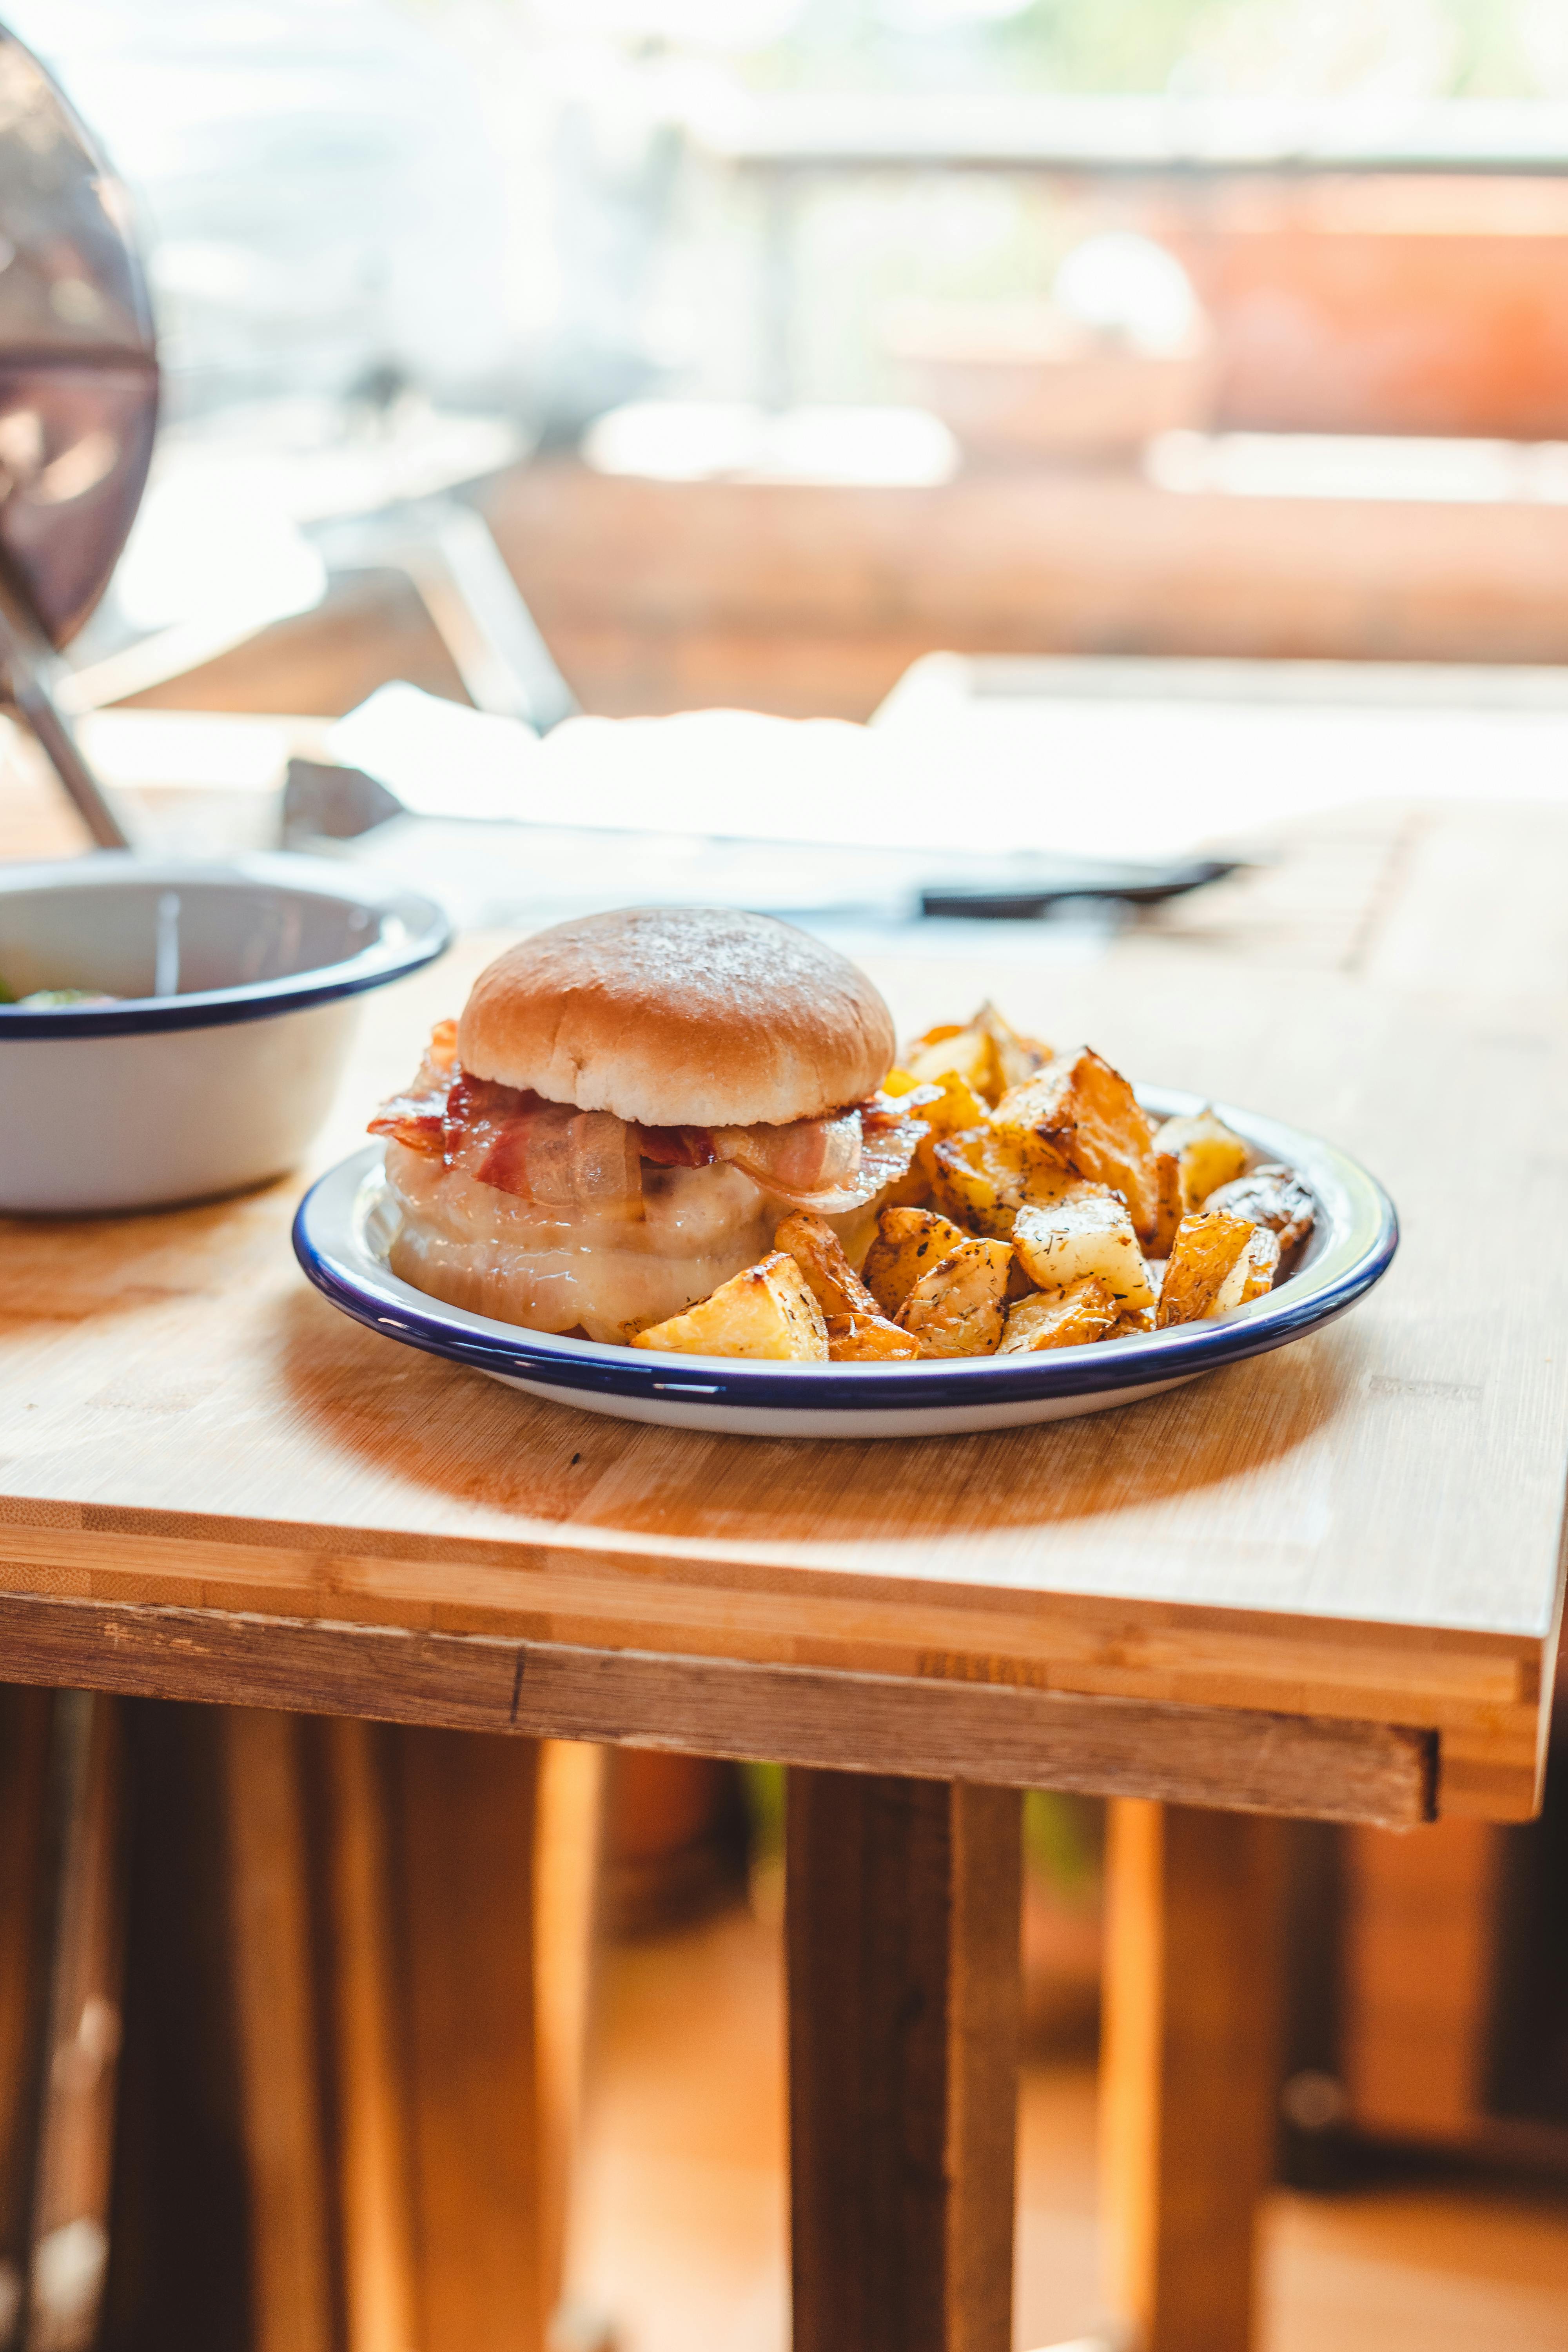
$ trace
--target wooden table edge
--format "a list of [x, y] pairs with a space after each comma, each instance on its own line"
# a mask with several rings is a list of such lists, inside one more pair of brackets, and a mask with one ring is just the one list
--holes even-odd
[[1435, 1818], [1439, 1805], [1442, 1737], [1435, 1727], [1253, 1709], [1189, 1706], [981, 1683], [882, 1675], [282, 1616], [12, 1593], [0, 1595], [0, 1678], [158, 1696], [647, 1747], [887, 1774], [1152, 1798], [1228, 1809], [1409, 1826]]

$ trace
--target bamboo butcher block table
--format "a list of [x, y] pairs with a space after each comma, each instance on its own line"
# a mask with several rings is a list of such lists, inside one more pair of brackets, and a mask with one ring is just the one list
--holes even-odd
[[[1268, 2175], [1275, 1813], [1413, 1826], [1451, 1812], [1519, 1820], [1538, 1803], [1556, 1634], [1568, 1436], [1568, 1026], [1563, 1021], [1568, 828], [1556, 815], [1449, 812], [1346, 851], [1313, 924], [1247, 923], [1245, 896], [1182, 913], [1187, 936], [1136, 934], [1097, 960], [1053, 964], [868, 960], [905, 1028], [966, 1014], [980, 993], [1058, 1043], [1085, 1036], [1125, 1069], [1321, 1130], [1367, 1160], [1397, 1201], [1405, 1237], [1393, 1273], [1363, 1308], [1316, 1338], [1131, 1409], [1005, 1434], [901, 1443], [779, 1444], [643, 1428], [530, 1399], [366, 1333], [306, 1287], [287, 1246], [299, 1183], [163, 1216], [4, 1228], [0, 1276], [0, 1677], [218, 1703], [247, 1727], [239, 1776], [275, 1769], [279, 1710], [527, 1738], [449, 1745], [404, 1789], [420, 1996], [438, 2014], [443, 1928], [478, 1903], [454, 1825], [477, 1818], [470, 1753], [532, 1753], [535, 1739], [667, 1746], [794, 1765], [788, 1851], [795, 2336], [801, 2352], [1005, 2352], [1009, 2344], [1019, 1788], [1043, 1785], [1142, 1801], [1115, 1809], [1107, 2126], [1124, 2301], [1158, 2352], [1225, 2352], [1249, 2340], [1252, 2200]], [[440, 2196], [408, 2224], [370, 2125], [350, 2199], [349, 2295], [414, 2319], [356, 2342], [457, 2344], [417, 2267], [441, 2238]], [[376, 1000], [324, 1159], [351, 1148], [378, 1095], [407, 1074], [425, 1023], [462, 1002], [479, 945]], [[482, 2067], [417, 2111], [442, 2152], [416, 2179], [460, 2179], [489, 2088]], [[342, 1921], [376, 1872], [373, 1806], [335, 1864]], [[322, 2260], [273, 2179], [300, 2307]], [[373, 2052], [380, 2016], [373, 1951], [345, 2045]], [[364, 1757], [329, 1741], [320, 1770], [349, 1786]]]

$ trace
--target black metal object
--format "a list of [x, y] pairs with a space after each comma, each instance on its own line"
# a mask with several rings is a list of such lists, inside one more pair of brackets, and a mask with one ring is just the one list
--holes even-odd
[[127, 537], [145, 485], [157, 419], [159, 383], [155, 333], [146, 279], [131, 231], [129, 202], [102, 154], [37, 58], [0, 25], [0, 653], [6, 698], [31, 728], [100, 845], [125, 846], [125, 836], [52, 698], [51, 656], [79, 631], [103, 593]]
[[919, 897], [923, 916], [998, 919], [1026, 919], [1042, 916], [1073, 900], [1107, 900], [1136, 906], [1155, 904], [1219, 880], [1237, 870], [1237, 860], [1190, 860], [1162, 864], [1056, 858], [1030, 876], [992, 884], [974, 882], [922, 887]]

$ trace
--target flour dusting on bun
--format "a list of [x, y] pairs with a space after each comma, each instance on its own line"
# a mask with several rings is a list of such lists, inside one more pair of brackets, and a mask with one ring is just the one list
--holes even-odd
[[895, 1058], [893, 1019], [879, 992], [847, 958], [790, 925], [768, 917], [721, 909], [654, 908], [596, 914], [538, 933], [505, 952], [479, 976], [458, 1025], [458, 1054], [466, 1070], [544, 1097], [649, 1125], [742, 1126], [814, 1118], [873, 1094]]

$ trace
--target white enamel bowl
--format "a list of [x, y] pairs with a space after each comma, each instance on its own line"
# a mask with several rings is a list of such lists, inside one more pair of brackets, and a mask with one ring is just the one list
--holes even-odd
[[[1373, 1178], [1345, 1153], [1310, 1135], [1224, 1105], [1219, 1113], [1265, 1159], [1289, 1163], [1313, 1191], [1318, 1221], [1300, 1265], [1272, 1294], [1220, 1319], [1116, 1342], [999, 1358], [884, 1365], [791, 1364], [658, 1353], [544, 1335], [449, 1307], [397, 1278], [387, 1263], [397, 1212], [385, 1182], [380, 1144], [361, 1150], [319, 1181], [302, 1202], [294, 1224], [295, 1250], [308, 1276], [340, 1309], [388, 1338], [472, 1367], [525, 1391], [627, 1420], [740, 1434], [818, 1438], [904, 1437], [997, 1429], [1096, 1412], [1140, 1399], [1300, 1339], [1352, 1307], [1389, 1267], [1399, 1239], [1394, 1206]], [[1201, 1108], [1200, 1097], [1140, 1088], [1144, 1106], [1162, 1118]]]
[[116, 997], [114, 1004], [30, 1010], [0, 1003], [0, 1213], [67, 1214], [144, 1208], [221, 1194], [273, 1177], [298, 1163], [326, 1116], [353, 1034], [362, 994], [431, 961], [449, 943], [449, 923], [435, 903], [343, 864], [278, 855], [203, 865], [141, 858], [132, 852], [102, 852], [71, 860], [0, 867], [0, 977], [13, 996], [68, 986]]

